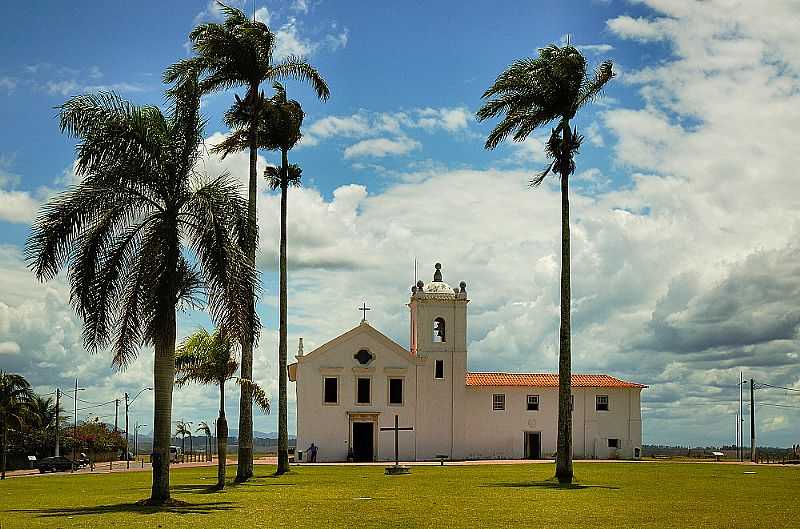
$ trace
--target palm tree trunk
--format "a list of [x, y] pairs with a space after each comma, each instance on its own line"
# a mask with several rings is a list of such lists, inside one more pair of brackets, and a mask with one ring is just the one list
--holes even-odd
[[288, 191], [288, 158], [287, 151], [283, 148], [282, 153], [281, 188], [280, 251], [279, 267], [280, 271], [279, 302], [279, 391], [278, 414], [278, 448], [277, 475], [283, 474], [289, 471], [288, 454], [287, 387], [287, 240], [286, 227], [287, 223]]
[[227, 442], [228, 433], [227, 422], [225, 417], [224, 404], [224, 381], [220, 381], [220, 405], [219, 416], [217, 420], [217, 449], [218, 455], [217, 484], [217, 488], [221, 490], [225, 485]]
[[[241, 385], [238, 439], [238, 461], [236, 481], [241, 483], [253, 476], [253, 434], [252, 393], [249, 385]], [[247, 258], [251, 266], [255, 267], [257, 228], [256, 208], [257, 194], [257, 113], [253, 109], [250, 130], [248, 216], [248, 224], [250, 228], [249, 240], [247, 242]], [[253, 357], [253, 338], [246, 332], [241, 338], [242, 353], [240, 371], [240, 377], [252, 381]], [[258, 84], [250, 86], [248, 95], [251, 101], [255, 101], [258, 95]], [[255, 293], [251, 292], [250, 296], [252, 300], [250, 307], [252, 319], [255, 311]]]
[[176, 316], [173, 301], [171, 310], [166, 311], [162, 321], [163, 331], [155, 346], [154, 381], [154, 434], [152, 464], [153, 479], [151, 495], [151, 502], [162, 503], [170, 498], [169, 483], [169, 469], [170, 465], [169, 450], [171, 442], [171, 419], [173, 386], [175, 375]]
[[193, 438], [191, 434], [191, 433], [189, 434], [190, 440], [190, 453], [193, 457]]
[[[571, 366], [571, 317], [570, 310], [571, 296], [570, 273], [570, 228], [569, 223], [568, 164], [562, 163], [561, 186], [562, 212], [562, 254], [560, 307], [561, 311], [559, 361], [559, 402], [556, 477], [560, 483], [571, 483], [573, 478], [571, 446], [572, 442]], [[571, 132], [569, 122], [565, 120], [562, 125], [562, 144], [569, 155], [570, 136]]]

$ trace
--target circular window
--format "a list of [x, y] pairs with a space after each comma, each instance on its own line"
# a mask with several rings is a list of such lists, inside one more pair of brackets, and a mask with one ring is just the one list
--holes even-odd
[[361, 349], [354, 355], [354, 359], [358, 361], [360, 364], [365, 365], [372, 361], [374, 359], [374, 355], [366, 349]]

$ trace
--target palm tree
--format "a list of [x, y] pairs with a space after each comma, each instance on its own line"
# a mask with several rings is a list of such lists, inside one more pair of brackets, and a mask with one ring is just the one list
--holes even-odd
[[202, 433], [205, 438], [205, 446], [204, 451], [206, 461], [210, 461], [209, 452], [211, 431], [209, 426], [206, 421], [201, 421], [196, 429], [196, 433]]
[[182, 386], [190, 382], [219, 385], [220, 391], [219, 416], [217, 420], [218, 474], [217, 488], [221, 490], [225, 484], [225, 476], [228, 428], [225, 413], [225, 382], [233, 379], [241, 387], [247, 386], [258, 406], [267, 414], [270, 410], [270, 404], [265, 392], [259, 385], [235, 375], [240, 366], [234, 350], [234, 342], [228, 333], [219, 330], [209, 333], [206, 329], [201, 328], [182, 342], [178, 348], [176, 355], [176, 368], [178, 373], [177, 384]]
[[577, 154], [583, 138], [572, 127], [570, 122], [579, 110], [598, 96], [604, 87], [614, 76], [611, 61], [604, 61], [591, 73], [587, 71], [586, 60], [576, 47], [551, 45], [539, 50], [538, 57], [520, 59], [508, 67], [483, 94], [481, 98], [489, 100], [476, 112], [479, 121], [503, 115], [503, 119], [490, 133], [485, 144], [486, 149], [493, 149], [512, 134], [513, 141], [523, 141], [535, 130], [556, 121], [545, 150], [552, 162], [530, 182], [533, 187], [538, 186], [551, 171], [560, 176], [562, 208], [562, 243], [560, 340], [559, 359], [559, 406], [556, 476], [561, 483], [571, 483], [573, 476], [571, 456], [571, 391], [570, 250], [569, 206], [568, 191], [569, 177], [575, 170], [574, 156]]
[[59, 108], [61, 130], [81, 140], [77, 149], [77, 172], [84, 180], [43, 205], [25, 249], [31, 266], [39, 280], [52, 280], [63, 266], [70, 269], [71, 300], [84, 323], [84, 342], [91, 353], [111, 347], [115, 367], [126, 368], [136, 357], [140, 346], [154, 346], [154, 385], [155, 389], [152, 504], [169, 502], [169, 455], [177, 309], [207, 299], [212, 319], [238, 336], [255, 336], [258, 323], [250, 312], [250, 295], [257, 287], [256, 274], [239, 243], [253, 238], [245, 213], [246, 205], [235, 182], [226, 174], [208, 180], [195, 171], [203, 139], [202, 120], [199, 110], [200, 92], [197, 81], [188, 80], [170, 94], [171, 107], [167, 115], [155, 106], [135, 106], [112, 93], [75, 96]]
[[180, 420], [176, 422], [176, 428], [175, 435], [181, 437], [181, 446], [182, 452], [185, 456], [185, 438], [187, 435], [191, 435], [191, 429], [190, 431], [191, 424]]
[[2, 429], [2, 466], [0, 470], [0, 479], [5, 479], [7, 460], [7, 440], [8, 430], [11, 423], [21, 426], [30, 403], [34, 399], [34, 394], [27, 380], [21, 375], [0, 371], [0, 425]]
[[[285, 79], [294, 79], [310, 83], [320, 100], [327, 100], [330, 94], [327, 84], [318, 71], [302, 58], [293, 55], [274, 63], [275, 35], [266, 24], [248, 18], [242, 11], [217, 2], [227, 19], [222, 23], [209, 23], [198, 25], [189, 35], [196, 56], [182, 60], [168, 68], [164, 75], [165, 82], [179, 84], [197, 70], [202, 73], [201, 89], [206, 93], [238, 87], [247, 89], [244, 101], [236, 97], [249, 114], [249, 183], [248, 220], [253, 236], [244, 246], [251, 265], [255, 268], [256, 236], [257, 232], [256, 205], [259, 104], [264, 98], [260, 92], [261, 82]], [[244, 481], [253, 475], [253, 442], [252, 397], [246, 385], [241, 390], [239, 418], [239, 444], [237, 481]], [[241, 377], [252, 381], [253, 349], [254, 341], [246, 336], [242, 342]], [[255, 291], [250, 296], [252, 316], [255, 320]]]
[[[288, 162], [288, 151], [292, 149], [302, 137], [301, 130], [304, 114], [301, 105], [297, 101], [288, 99], [285, 89], [281, 83], [275, 82], [273, 86], [275, 93], [270, 99], [263, 99], [259, 104], [259, 124], [256, 137], [259, 148], [281, 151], [281, 169], [269, 166], [265, 170], [265, 175], [271, 190], [281, 189], [280, 245], [279, 318], [279, 353], [278, 456], [277, 475], [283, 474], [289, 470], [288, 447], [287, 400], [287, 256], [286, 248], [287, 238], [286, 224], [287, 220], [288, 186], [300, 186], [302, 170], [297, 166]], [[225, 114], [226, 123], [234, 132], [211, 150], [223, 156], [242, 150], [249, 143], [249, 116], [242, 103], [238, 102]]]
[[57, 414], [53, 397], [43, 397], [39, 395], [34, 395], [27, 408], [28, 425], [32, 428], [44, 431], [54, 425], [56, 420]]

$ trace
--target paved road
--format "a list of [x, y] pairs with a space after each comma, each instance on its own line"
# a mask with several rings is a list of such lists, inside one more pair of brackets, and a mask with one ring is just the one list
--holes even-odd
[[[43, 477], [55, 475], [70, 475], [103, 474], [123, 472], [134, 472], [151, 471], [150, 463], [131, 462], [131, 468], [127, 469], [124, 461], [116, 461], [109, 467], [109, 463], [99, 463], [93, 471], [87, 468], [81, 469], [73, 473], [51, 473], [41, 474], [36, 470], [19, 470], [7, 472], [7, 477]], [[544, 464], [553, 464], [554, 460], [480, 460], [458, 461], [446, 461], [444, 466], [497, 465]], [[301, 466], [388, 466], [393, 462], [384, 462], [334, 463], [300, 463]], [[616, 463], [653, 464], [661, 462], [661, 460], [595, 460], [574, 460], [575, 463]], [[667, 461], [675, 463], [729, 464], [740, 465], [757, 465], [750, 462], [702, 460], [688, 460], [684, 461]], [[172, 469], [216, 466], [217, 462], [215, 460], [211, 462], [190, 462], [170, 465]], [[442, 464], [438, 461], [401, 461], [400, 464], [406, 466], [437, 466]], [[277, 465], [277, 459], [274, 455], [257, 459], [253, 463], [260, 465]], [[236, 459], [228, 459], [228, 465], [236, 465]], [[774, 466], [779, 464], [770, 464]]]

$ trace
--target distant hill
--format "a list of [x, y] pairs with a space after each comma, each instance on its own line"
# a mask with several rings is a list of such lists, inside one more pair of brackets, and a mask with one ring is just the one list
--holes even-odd
[[[278, 440], [278, 432], [268, 432], [254, 431], [254, 438]], [[145, 439], [152, 440], [153, 435], [152, 431], [148, 433], [140, 431], [139, 436], [140, 439]], [[238, 438], [238, 429], [229, 429], [229, 437], [233, 437]], [[295, 439], [297, 436], [289, 434], [288, 439]], [[201, 434], [193, 434], [194, 437], [201, 437]], [[133, 432], [131, 431], [130, 435], [133, 436]], [[214, 431], [212, 426], [212, 436]], [[120, 429], [124, 431], [124, 427]]]
[[[254, 438], [271, 439], [278, 439], [278, 432], [267, 432], [269, 433], [254, 430], [253, 433]], [[229, 436], [234, 437], [238, 437], [238, 429], [229, 428]], [[295, 439], [297, 436], [289, 434], [289, 439]]]

